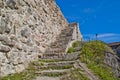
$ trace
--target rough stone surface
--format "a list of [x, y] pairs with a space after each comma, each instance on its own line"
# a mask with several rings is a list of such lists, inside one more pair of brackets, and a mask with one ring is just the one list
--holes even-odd
[[68, 27], [68, 24], [66, 20], [62, 14], [59, 8], [54, 1], [55, 0], [0, 0], [0, 76], [4, 76], [10, 74], [19, 72], [25, 69], [26, 68], [28, 63], [32, 61], [37, 60], [38, 56], [40, 57], [45, 51], [50, 44], [56, 40], [56, 38], [61, 32], [63, 30], [67, 27]]
[[57, 78], [45, 77], [39, 77], [36, 79], [34, 80], [59, 80], [61, 79], [57, 77]]
[[118, 54], [114, 54], [110, 52], [106, 52], [105, 55], [105, 60], [104, 61], [107, 67], [108, 65], [114, 73], [116, 77], [119, 77], [120, 73], [119, 71], [120, 65], [119, 60], [120, 60], [117, 55]]
[[52, 58], [56, 59], [54, 58], [60, 58], [61, 56], [61, 58], [65, 56], [67, 52], [69, 47], [71, 47], [73, 42], [78, 41], [82, 41], [82, 35], [80, 33], [79, 27], [77, 23], [71, 23], [71, 25], [70, 23], [68, 27], [67, 27], [61, 32], [59, 36], [57, 36], [56, 41], [52, 43], [51, 44], [47, 49], [44, 55], [43, 54], [43, 58], [47, 58], [46, 59], [51, 58], [54, 59]]

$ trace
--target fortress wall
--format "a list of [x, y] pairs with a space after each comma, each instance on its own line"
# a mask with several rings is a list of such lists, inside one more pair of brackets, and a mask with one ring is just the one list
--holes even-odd
[[57, 36], [58, 35], [60, 34], [62, 30], [68, 26], [68, 23], [61, 12], [59, 8], [54, 1], [55, 0], [0, 0], [0, 76], [4, 76], [13, 73], [20, 72], [26, 68], [28, 63], [32, 61], [37, 60], [38, 56], [40, 57], [50, 43], [55, 41]]

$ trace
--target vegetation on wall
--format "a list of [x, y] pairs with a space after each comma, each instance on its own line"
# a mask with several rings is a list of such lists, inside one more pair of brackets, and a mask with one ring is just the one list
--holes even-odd
[[72, 44], [72, 47], [69, 48], [67, 52], [67, 53], [71, 53], [75, 52], [75, 48], [79, 46], [80, 45], [80, 41], [77, 41]]

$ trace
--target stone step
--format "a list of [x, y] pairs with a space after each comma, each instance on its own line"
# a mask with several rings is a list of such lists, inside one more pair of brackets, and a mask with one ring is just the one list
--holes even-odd
[[54, 44], [49, 47], [54, 48], [64, 48], [65, 49], [66, 48], [66, 44], [60, 45], [56, 45]]
[[63, 32], [63, 34], [72, 34], [73, 30], [68, 30], [70, 31]]
[[53, 52], [52, 52], [50, 53], [44, 53], [43, 56], [58, 56], [61, 55]]
[[45, 54], [44, 52], [44, 55], [49, 56], [59, 55], [60, 53], [64, 53], [66, 51], [63, 49], [58, 49], [60, 50], [53, 49], [49, 49], [51, 50], [47, 50]]
[[71, 38], [71, 35], [66, 35], [64, 36], [59, 36], [59, 38], [55, 38], [58, 40], [59, 39], [66, 39], [64, 38], [68, 39]]
[[65, 36], [69, 37], [72, 35], [68, 36], [66, 35], [68, 34], [62, 34], [58, 36], [63, 38], [67, 37]]
[[33, 80], [60, 80], [60, 78], [58, 77], [50, 77], [44, 76], [40, 76], [35, 79]]
[[67, 44], [69, 40], [61, 41], [63, 40], [59, 40], [55, 42], [50, 45], [56, 45], [63, 44]]
[[59, 62], [63, 61], [62, 58], [59, 58], [55, 59], [39, 59], [40, 62], [46, 63], [55, 62]]
[[68, 43], [71, 38], [68, 39], [64, 38], [62, 39], [58, 39], [53, 43], [51, 43], [51, 45], [55, 45], [64, 44], [68, 44]]
[[68, 42], [73, 38], [69, 37], [71, 38], [61, 38], [56, 41], [57, 42]]
[[43, 59], [62, 59], [63, 56], [45, 56], [43, 57], [41, 58]]
[[67, 45], [69, 41], [68, 40], [66, 41], [62, 41], [64, 42], [58, 41], [56, 42], [51, 44], [50, 46], [66, 46]]
[[40, 72], [42, 76], [43, 76], [56, 77], [64, 75], [70, 72], [70, 69], [65, 69], [61, 70], [44, 70]]
[[74, 28], [69, 28], [71, 27], [67, 28], [63, 31], [61, 32], [64, 33], [65, 33], [73, 31]]
[[59, 62], [54, 62], [44, 63], [44, 66], [40, 67], [42, 69], [69, 69], [73, 67], [75, 65], [72, 65], [76, 62], [74, 61], [63, 61]]
[[57, 48], [53, 48], [49, 47], [48, 50], [49, 51], [53, 50], [51, 51], [56, 50], [63, 50], [65, 48], [61, 47]]
[[68, 35], [68, 37], [72, 35], [72, 33], [71, 32], [67, 32], [63, 34], [58, 35], [60, 36], [58, 37], [67, 37]]
[[64, 56], [63, 60], [76, 60], [80, 57], [80, 53], [81, 53], [79, 50], [78, 52], [68, 53]]
[[80, 46], [78, 47], [76, 47], [75, 50], [76, 52], [81, 51], [82, 47]]
[[46, 59], [56, 59], [61, 58], [65, 55], [62, 54], [65, 52], [58, 52], [60, 53], [56, 52], [58, 53], [50, 52], [52, 53], [47, 53], [43, 54], [43, 57], [41, 58]]
[[49, 65], [52, 65], [50, 64], [55, 65], [61, 65], [74, 64], [76, 62], [74, 61], [67, 61], [61, 60], [58, 62], [48, 62], [50, 63], [45, 62]]
[[[61, 41], [60, 39], [56, 43], [63, 43], [63, 44], [68, 44], [69, 41], [70, 41], [71, 38], [70, 39], [66, 39], [64, 38], [64, 40], [62, 39]], [[63, 40], [63, 41], [62, 40]]]
[[67, 64], [65, 65], [56, 65], [48, 64], [50, 65], [46, 65], [39, 68], [39, 69], [46, 70], [51, 70], [49, 69], [56, 70], [69, 69], [73, 68], [74, 65]]

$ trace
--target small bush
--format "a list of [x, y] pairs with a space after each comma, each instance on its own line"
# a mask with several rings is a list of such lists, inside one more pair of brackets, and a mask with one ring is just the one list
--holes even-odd
[[79, 46], [79, 41], [77, 41], [73, 43], [72, 46], [73, 48], [74, 46], [74, 48]]
[[74, 42], [72, 45], [73, 46], [69, 48], [67, 52], [67, 53], [71, 53], [75, 52], [75, 48], [79, 46], [79, 41]]
[[72, 47], [71, 47], [68, 49], [68, 53], [71, 53], [75, 51], [76, 50]]

